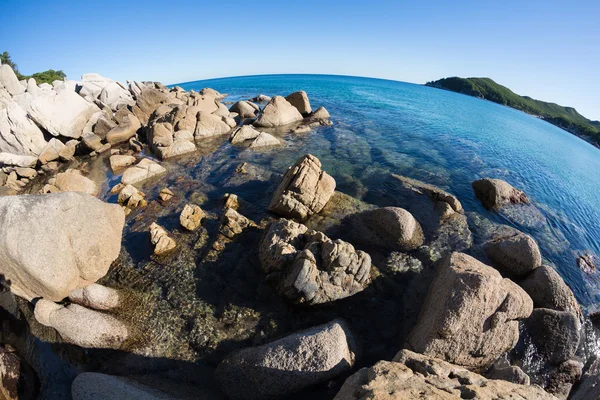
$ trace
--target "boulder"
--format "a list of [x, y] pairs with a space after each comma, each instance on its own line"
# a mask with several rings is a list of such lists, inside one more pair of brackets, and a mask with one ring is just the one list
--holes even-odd
[[66, 172], [57, 174], [54, 185], [62, 192], [80, 192], [95, 196], [98, 194], [98, 189], [95, 183], [88, 178], [82, 175], [80, 171], [76, 170], [67, 170]]
[[[163, 160], [169, 158], [185, 154], [192, 152], [196, 150], [196, 146], [193, 141], [188, 140], [187, 138], [181, 139], [178, 138], [174, 140], [173, 144], [167, 147], [159, 147], [155, 149], [155, 151], [159, 158]], [[179, 131], [182, 132], [187, 132], [185, 131]]]
[[235, 237], [243, 232], [243, 230], [250, 226], [255, 226], [255, 224], [247, 218], [235, 210], [231, 208], [227, 208], [224, 214], [219, 228], [219, 232], [224, 236], [229, 239], [234, 239]]
[[176, 246], [176, 242], [170, 237], [165, 229], [156, 223], [152, 223], [150, 227], [150, 236], [152, 244], [154, 247], [154, 254], [158, 255], [162, 255], [167, 253], [173, 250]]
[[229, 140], [233, 144], [237, 144], [245, 142], [245, 141], [257, 138], [261, 133], [261, 132], [255, 129], [250, 125], [243, 125], [233, 131]]
[[0, 152], [0, 165], [4, 165], [22, 167], [31, 167], [35, 166], [38, 160], [36, 156], [18, 155], [12, 154], [10, 153]]
[[19, 177], [23, 178], [32, 179], [36, 177], [37, 177], [38, 173], [37, 172], [34, 168], [26, 167], [19, 167], [15, 168], [15, 171]]
[[309, 154], [298, 159], [294, 165], [287, 170], [273, 196], [269, 206], [269, 210], [277, 214], [288, 217], [297, 218], [303, 220], [321, 211], [327, 203], [334, 192], [336, 184], [334, 179], [324, 171], [322, 171], [320, 161], [314, 156]]
[[161, 203], [165, 203], [172, 199], [174, 195], [174, 193], [170, 190], [167, 188], [163, 188], [160, 192], [158, 198]]
[[59, 152], [59, 157], [60, 161], [65, 162], [73, 161], [75, 153], [79, 144], [79, 140], [72, 139], [66, 143], [64, 148], [62, 148]]
[[199, 91], [199, 94], [202, 96], [211, 97], [215, 99], [220, 100], [228, 96], [226, 95], [228, 94], [222, 94], [215, 90], [211, 88], [204, 88]]
[[52, 161], [58, 160], [60, 157], [60, 152], [64, 150], [65, 146], [61, 141], [55, 138], [52, 138], [40, 153], [38, 159], [41, 164], [46, 164]]
[[542, 261], [540, 250], [536, 242], [532, 237], [521, 232], [517, 232], [513, 235], [509, 236], [503, 236], [489, 241], [484, 244], [484, 249], [489, 258], [505, 273], [512, 276], [523, 277], [541, 265]]
[[269, 128], [289, 125], [301, 121], [303, 118], [298, 109], [291, 104], [284, 98], [280, 96], [274, 96], [271, 100], [265, 107], [260, 115], [254, 123], [255, 126], [260, 127], [265, 127]]
[[550, 372], [543, 387], [548, 392], [562, 400], [567, 400], [573, 386], [578, 383], [582, 375], [583, 364], [576, 360], [567, 360], [554, 369]]
[[547, 308], [559, 311], [566, 311], [581, 317], [581, 310], [573, 293], [558, 273], [551, 267], [544, 265], [535, 269], [523, 280], [519, 284], [529, 295], [532, 299], [536, 308]]
[[94, 372], [83, 372], [76, 377], [72, 384], [71, 391], [73, 400], [97, 400], [101, 399], [122, 400], [175, 400], [176, 398], [168, 395], [161, 391], [139, 383], [128, 378], [103, 374]]
[[290, 335], [265, 345], [243, 349], [227, 356], [216, 369], [215, 375], [223, 390], [229, 398], [249, 400], [284, 398], [305, 388], [331, 379], [350, 369], [354, 364], [355, 359], [353, 338], [345, 323], [340, 320], [335, 320], [329, 323], [321, 325]]
[[96, 151], [100, 149], [103, 145], [101, 137], [93, 133], [89, 133], [91, 134], [84, 134], [81, 138], [81, 142], [86, 149], [90, 152]]
[[530, 385], [530, 378], [521, 368], [517, 366], [510, 365], [503, 367], [498, 367], [494, 366], [486, 375], [487, 379], [502, 380], [523, 385]]
[[229, 115], [229, 109], [223, 104], [219, 102], [217, 103], [218, 109], [212, 113], [213, 114], [222, 117], [228, 117]]
[[231, 127], [227, 123], [223, 121], [223, 118], [216, 115], [210, 114], [203, 112], [199, 112], [197, 116], [197, 124], [195, 130], [194, 135], [196, 139], [209, 137], [221, 135], [225, 134], [231, 131]]
[[258, 106], [248, 101], [238, 101], [231, 106], [228, 111], [238, 113], [241, 118], [255, 118], [260, 110]]
[[118, 197], [119, 204], [123, 205], [130, 208], [142, 207], [146, 205], [145, 194], [130, 184], [128, 184], [120, 190]]
[[535, 308], [530, 317], [525, 320], [525, 326], [537, 351], [537, 355], [552, 364], [557, 365], [572, 358], [574, 356], [579, 344], [580, 336], [581, 324], [578, 317], [574, 314], [564, 311], [559, 311], [543, 308]]
[[128, 155], [124, 155], [116, 154], [111, 156], [109, 160], [111, 168], [113, 172], [120, 169], [125, 168], [135, 163], [136, 159], [134, 156]]
[[381, 361], [369, 368], [363, 368], [347, 379], [333, 400], [357, 400], [361, 399], [384, 400], [402, 400], [425, 399], [445, 400], [464, 399], [493, 400], [504, 399], [535, 400], [556, 400], [556, 398], [537, 386], [520, 385], [502, 380], [489, 380], [471, 371], [436, 358], [426, 356], [403, 349], [392, 361]]
[[281, 141], [272, 135], [264, 132], [260, 132], [260, 133], [250, 144], [249, 148], [253, 149], [262, 148], [280, 145]]
[[21, 84], [12, 68], [6, 64], [2, 64], [0, 67], [0, 89], [4, 89], [12, 96], [16, 96], [21, 94], [25, 92], [25, 88]]
[[173, 145], [173, 126], [169, 123], [155, 123], [149, 131], [148, 141], [155, 150], [159, 147], [167, 147]]
[[326, 120], [330, 119], [330, 115], [328, 111], [323, 107], [321, 106], [310, 115], [311, 120]]
[[118, 307], [121, 301], [120, 296], [118, 291], [114, 289], [94, 283], [84, 288], [78, 288], [71, 292], [69, 296], [69, 301], [73, 303], [78, 304], [84, 307], [91, 308], [97, 310], [110, 310]]
[[87, 101], [76, 93], [68, 90], [64, 90], [58, 93], [51, 91], [42, 93], [33, 99], [29, 105], [28, 112], [32, 119], [40, 126], [54, 136], [62, 136], [76, 139], [81, 137], [84, 128], [88, 121], [94, 113], [98, 112], [99, 108], [94, 104]]
[[141, 123], [139, 119], [134, 115], [130, 113], [127, 113], [116, 127], [113, 128], [107, 133], [105, 138], [106, 142], [112, 145], [128, 141], [128, 140], [134, 136], [141, 127]]
[[515, 346], [519, 337], [519, 319], [526, 318], [531, 314], [533, 307], [531, 299], [521, 288], [508, 279], [502, 278], [498, 271], [465, 254], [453, 253], [440, 261], [428, 293], [421, 310], [418, 321], [407, 339], [407, 348], [411, 350], [469, 368], [480, 368], [488, 366], [504, 353]]
[[351, 234], [352, 238], [356, 241], [371, 246], [386, 248], [391, 250], [404, 251], [408, 251], [413, 250], [422, 245], [424, 240], [423, 231], [418, 221], [407, 211], [398, 207], [385, 207], [366, 211], [351, 217], [351, 224], [353, 228]]
[[37, 321], [43, 325], [56, 329], [61, 336], [66, 342], [71, 343], [84, 348], [104, 348], [119, 349], [128, 337], [128, 329], [122, 322], [110, 315], [97, 311], [91, 310], [76, 304], [71, 304], [66, 307], [45, 299], [38, 299], [35, 304], [34, 314]]
[[293, 303], [319, 304], [347, 297], [362, 291], [370, 282], [371, 257], [366, 253], [356, 249], [350, 244], [341, 240], [331, 240], [321, 232], [310, 230], [303, 225], [284, 218], [271, 223], [260, 244], [259, 252], [262, 268], [267, 275], [267, 279], [275, 284], [278, 292], [289, 301]]
[[528, 204], [529, 202], [528, 198], [525, 193], [515, 188], [503, 180], [497, 179], [484, 178], [473, 182], [472, 186], [476, 196], [486, 208], [498, 210], [507, 204]]
[[285, 97], [285, 101], [286, 100], [293, 106], [303, 115], [309, 115], [312, 111], [308, 97], [305, 91], [299, 91], [291, 94]]
[[92, 132], [100, 137], [104, 139], [111, 130], [117, 126], [117, 125], [113, 120], [109, 118], [105, 115], [101, 115], [97, 120], [93, 128]]
[[436, 204], [439, 209], [449, 209], [453, 212], [459, 213], [463, 211], [462, 205], [457, 197], [443, 190], [436, 186], [414, 179], [399, 175], [391, 174], [392, 178], [402, 185], [402, 187], [417, 195], [423, 195], [428, 197], [433, 201], [440, 204]]
[[203, 219], [206, 218], [206, 214], [199, 206], [192, 204], [186, 204], [180, 215], [180, 222], [183, 227], [189, 231], [193, 231], [199, 228]]
[[261, 94], [259, 94], [259, 95], [251, 99], [251, 101], [261, 103], [268, 103], [271, 99], [271, 97]]
[[161, 174], [166, 172], [166, 169], [157, 163], [147, 158], [145, 158], [137, 164], [128, 168], [125, 171], [122, 176], [121, 182], [125, 184], [134, 184], [145, 180]]
[[3, 234], [3, 239], [0, 244], [0, 272], [6, 279], [11, 281], [11, 291], [16, 294], [29, 300], [38, 297], [59, 301], [65, 298], [76, 288], [94, 282], [104, 276], [111, 264], [118, 256], [121, 246], [121, 238], [124, 222], [124, 214], [120, 206], [108, 204], [86, 194], [69, 192], [43, 195], [25, 195], [0, 198], [0, 224]]
[[25, 110], [15, 102], [11, 100], [3, 101], [0, 97], [0, 152], [7, 152], [15, 155], [32, 156], [38, 156], [47, 143], [42, 132], [34, 122], [30, 120]]
[[136, 95], [136, 104], [133, 108], [133, 112], [142, 125], [147, 125], [150, 117], [155, 110], [161, 105], [170, 103], [171, 101], [169, 95], [157, 89], [149, 88], [145, 87]]
[[102, 88], [98, 98], [101, 102], [109, 107], [114, 111], [117, 111], [120, 107], [132, 105], [135, 103], [129, 91], [120, 83], [112, 81]]

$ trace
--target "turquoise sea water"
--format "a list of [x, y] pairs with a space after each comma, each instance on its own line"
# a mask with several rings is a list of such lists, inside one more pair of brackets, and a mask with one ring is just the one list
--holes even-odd
[[[233, 101], [251, 98], [261, 93], [268, 95], [286, 95], [297, 90], [306, 90], [313, 106], [325, 106], [331, 114], [334, 126], [318, 128], [307, 134], [285, 137], [285, 147], [253, 155], [251, 161], [281, 172], [299, 156], [309, 152], [320, 158], [324, 167], [338, 182], [338, 190], [369, 202], [378, 203], [373, 194], [381, 190], [381, 174], [396, 173], [441, 186], [457, 196], [467, 212], [476, 212], [493, 221], [512, 225], [531, 234], [538, 240], [545, 260], [554, 265], [569, 284], [582, 304], [591, 307], [600, 302], [600, 277], [583, 273], [577, 266], [576, 253], [587, 250], [600, 255], [600, 231], [597, 226], [600, 216], [600, 197], [596, 194], [600, 183], [600, 150], [567, 132], [534, 117], [500, 105], [468, 96], [403, 82], [353, 77], [321, 75], [267, 75], [206, 80], [179, 84], [187, 90], [209, 87], [230, 95], [223, 101]], [[484, 209], [472, 193], [471, 182], [482, 177], [502, 178], [525, 192], [547, 220], [540, 226], [523, 226], [510, 219]]]

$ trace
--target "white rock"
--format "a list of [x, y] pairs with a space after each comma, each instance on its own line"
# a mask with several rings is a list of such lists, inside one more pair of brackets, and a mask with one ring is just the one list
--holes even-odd
[[0, 165], [4, 165], [22, 167], [33, 167], [37, 162], [37, 157], [33, 156], [17, 155], [9, 153], [4, 152], [0, 152]]
[[4, 88], [13, 96], [18, 95], [24, 92], [25, 88], [22, 86], [13, 70], [9, 65], [4, 64], [0, 66], [0, 87]]
[[264, 132], [261, 132], [252, 142], [249, 147], [253, 149], [274, 146], [281, 144], [280, 140], [275, 137], [274, 136]]
[[160, 174], [166, 172], [166, 169], [157, 163], [149, 159], [145, 158], [136, 165], [128, 168], [124, 173], [121, 180], [123, 184], [134, 184], [145, 180]]
[[28, 117], [26, 111], [15, 102], [11, 100], [0, 99], [0, 152], [6, 152], [18, 155], [38, 156], [47, 143], [42, 132]]

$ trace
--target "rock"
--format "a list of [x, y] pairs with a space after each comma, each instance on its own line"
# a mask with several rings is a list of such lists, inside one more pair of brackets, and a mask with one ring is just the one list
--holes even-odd
[[174, 193], [170, 190], [168, 188], [164, 188], [160, 191], [159, 196], [159, 201], [162, 203], [168, 202], [174, 195]]
[[134, 184], [146, 180], [162, 173], [166, 172], [166, 169], [157, 163], [147, 158], [145, 158], [134, 166], [129, 167], [123, 174], [121, 179], [122, 183], [126, 184]]
[[43, 133], [39, 128], [28, 116], [25, 110], [15, 102], [11, 100], [4, 100], [0, 96], [0, 152], [10, 153], [15, 155], [30, 156], [37, 156], [43, 149], [46, 145]]
[[153, 149], [157, 149], [159, 147], [167, 147], [173, 145], [173, 129], [170, 123], [155, 123], [150, 130], [148, 138], [148, 142], [152, 145]]
[[72, 139], [66, 143], [64, 148], [59, 151], [59, 159], [64, 162], [68, 162], [73, 160], [79, 142], [78, 140]]
[[69, 192], [65, 193], [38, 195], [25, 195], [0, 198], [0, 227], [2, 227], [3, 239], [0, 244], [0, 257], [4, 260], [0, 266], [0, 272], [6, 279], [11, 281], [11, 291], [28, 300], [38, 297], [43, 297], [56, 301], [61, 301], [84, 282], [91, 283], [103, 277], [120, 252], [121, 238], [124, 222], [124, 214], [120, 206], [108, 204], [86, 194]]
[[112, 145], [120, 143], [125, 142], [131, 139], [141, 127], [141, 123], [139, 119], [134, 115], [128, 112], [121, 121], [118, 126], [111, 129], [106, 135], [105, 139], [108, 143]]
[[284, 98], [289, 102], [289, 103], [295, 107], [303, 115], [309, 115], [312, 111], [308, 97], [305, 91], [299, 91], [291, 94]]
[[98, 97], [100, 101], [108, 106], [114, 111], [116, 111], [120, 108], [124, 106], [133, 105], [134, 103], [133, 99], [129, 91], [122, 86], [122, 84], [113, 81], [108, 83], [107, 85], [103, 87]]
[[99, 136], [104, 139], [111, 130], [118, 125], [111, 119], [107, 118], [108, 117], [104, 115], [99, 117], [97, 121], [93, 127], [93, 133]]
[[310, 117], [314, 120], [326, 120], [330, 119], [330, 115], [328, 111], [324, 107], [320, 107], [312, 113]]
[[234, 194], [226, 193], [224, 196], [224, 201], [225, 199], [224, 205], [224, 209], [226, 209], [230, 208], [237, 211], [239, 207], [239, 201], [238, 196]]
[[255, 118], [260, 110], [258, 106], [248, 101], [238, 101], [231, 106], [228, 111], [238, 113], [241, 118]]
[[287, 217], [297, 218], [302, 220], [321, 211], [328, 201], [333, 193], [336, 185], [335, 180], [325, 172], [321, 170], [321, 162], [315, 157], [309, 154], [298, 159], [294, 165], [287, 170], [273, 196], [268, 210]]
[[174, 108], [172, 112], [173, 116], [173, 124], [176, 131], [181, 130], [194, 131], [197, 123], [197, 115], [199, 111], [201, 111], [200, 107], [189, 106], [185, 105], [181, 105]]
[[118, 203], [130, 208], [142, 207], [146, 205], [145, 194], [130, 184], [128, 184], [119, 192], [118, 199]]
[[73, 303], [78, 304], [84, 307], [91, 308], [97, 310], [110, 310], [116, 308], [120, 305], [120, 298], [119, 293], [117, 290], [94, 283], [86, 287], [75, 289], [69, 296], [69, 300]]
[[354, 364], [355, 359], [353, 338], [345, 323], [339, 320], [334, 321], [299, 332], [262, 346], [247, 348], [229, 355], [221, 362], [215, 371], [215, 375], [223, 390], [229, 398], [250, 400], [284, 398], [306, 387], [327, 381], [350, 369]]
[[133, 112], [142, 125], [147, 125], [150, 117], [155, 110], [161, 105], [170, 103], [171, 101], [168, 95], [157, 89], [151, 88], [143, 88], [136, 96], [136, 104], [133, 108]]
[[251, 101], [261, 103], [266, 103], [270, 101], [271, 99], [271, 97], [261, 94], [259, 94], [259, 95], [251, 99]]
[[544, 389], [558, 398], [563, 400], [567, 399], [574, 384], [575, 384], [581, 379], [583, 365], [581, 362], [574, 360], [567, 360], [552, 371], [545, 382]]
[[0, 87], [6, 90], [10, 95], [15, 96], [19, 95], [25, 92], [25, 88], [21, 85], [16, 75], [11, 67], [6, 64], [2, 64], [4, 65], [0, 65]]
[[255, 139], [262, 133], [255, 129], [250, 125], [243, 125], [233, 131], [229, 140], [233, 144], [237, 144], [242, 143], [247, 140]]
[[250, 226], [255, 226], [255, 224], [247, 218], [239, 213], [235, 209], [227, 208], [223, 216], [219, 230], [221, 234], [230, 239], [234, 239], [235, 236], [241, 234], [243, 230]]
[[544, 265], [535, 269], [522, 281], [519, 284], [529, 295], [532, 299], [536, 308], [547, 308], [559, 311], [566, 311], [581, 317], [581, 311], [572, 291], [557, 272], [551, 267]]
[[261, 242], [259, 252], [262, 268], [267, 275], [267, 279], [274, 282], [279, 293], [293, 303], [319, 304], [350, 296], [363, 290], [370, 282], [371, 257], [366, 253], [356, 249], [350, 244], [341, 240], [332, 241], [321, 232], [310, 230], [304, 225], [285, 219], [281, 219], [270, 224]]
[[95, 134], [91, 133], [92, 134], [86, 134], [82, 136], [81, 141], [84, 146], [91, 152], [93, 151], [97, 151], [99, 149], [103, 146], [102, 139], [101, 137]]
[[52, 161], [59, 159], [61, 150], [64, 150], [65, 146], [61, 141], [55, 138], [52, 138], [40, 153], [38, 159], [41, 164], [46, 164]]
[[[453, 195], [443, 190], [436, 186], [414, 179], [394, 174], [391, 174], [392, 178], [399, 182], [406, 190], [409, 190], [415, 194], [420, 195], [424, 195], [428, 197], [432, 200], [439, 203], [439, 202], [444, 203], [454, 212], [458, 212], [459, 213], [463, 211], [462, 205], [458, 199]], [[440, 208], [448, 208], [446, 207], [437, 207]]]
[[127, 167], [135, 163], [136, 159], [134, 156], [128, 155], [121, 155], [115, 154], [117, 155], [112, 155], [109, 160], [111, 168], [114, 171]]
[[152, 223], [150, 227], [150, 233], [151, 241], [154, 247], [154, 254], [158, 255], [162, 255], [167, 253], [176, 248], [176, 242], [170, 237], [168, 235], [167, 231], [156, 223]]
[[200, 96], [206, 96], [211, 97], [215, 99], [220, 100], [228, 96], [226, 95], [228, 94], [222, 94], [215, 90], [211, 88], [204, 88], [199, 91]]
[[411, 332], [406, 343], [408, 349], [469, 368], [480, 368], [488, 366], [504, 353], [515, 346], [519, 337], [519, 326], [518, 319], [526, 318], [531, 314], [533, 306], [531, 299], [523, 290], [510, 280], [504, 278], [494, 269], [465, 254], [453, 253], [440, 261], [417, 323]]
[[186, 204], [183, 210], [180, 215], [180, 222], [183, 227], [189, 231], [193, 231], [199, 228], [203, 219], [206, 218], [206, 214], [199, 206], [192, 204]]
[[276, 127], [289, 125], [301, 121], [303, 118], [298, 109], [291, 104], [284, 98], [280, 96], [274, 96], [271, 100], [265, 107], [260, 115], [255, 122], [254, 125], [258, 127]]
[[196, 128], [194, 134], [196, 139], [209, 137], [226, 134], [231, 131], [231, 127], [220, 117], [212, 114], [208, 114], [204, 112], [198, 112], [198, 118]]
[[600, 257], [590, 252], [585, 252], [587, 253], [582, 254], [577, 257], [577, 264], [580, 269], [587, 274], [591, 274], [595, 272], [600, 261]]
[[274, 136], [264, 132], [261, 132], [250, 144], [249, 148], [254, 149], [267, 147], [276, 146], [281, 144], [280, 140], [275, 137]]
[[138, 140], [134, 137], [129, 140], [129, 149], [135, 153], [139, 153], [142, 152], [143, 148], [143, 144]]
[[510, 365], [505, 367], [499, 367], [493, 366], [492, 368], [486, 375], [487, 379], [502, 380], [516, 384], [525, 385], [530, 385], [530, 378], [520, 367]]
[[218, 107], [218, 109], [217, 110], [213, 112], [213, 114], [222, 117], [228, 117], [229, 113], [228, 107], [221, 103], [217, 103]]
[[20, 382], [21, 374], [21, 361], [18, 355], [4, 347], [0, 347], [0, 399], [5, 400], [19, 400], [19, 398], [26, 398], [23, 392], [23, 384], [28, 381]]
[[525, 193], [513, 187], [505, 181], [498, 179], [493, 179], [485, 178], [473, 182], [472, 186], [476, 196], [482, 203], [486, 207], [490, 209], [499, 209], [508, 204], [528, 204], [529, 201]]
[[88, 102], [76, 93], [66, 90], [57, 93], [53, 91], [49, 92], [45, 92], [34, 98], [29, 105], [28, 112], [32, 119], [40, 126], [54, 136], [63, 136], [77, 139], [82, 135], [83, 129], [92, 115], [100, 110], [95, 104]]
[[538, 355], [552, 364], [559, 364], [572, 358], [576, 352], [579, 342], [581, 325], [578, 317], [574, 314], [564, 311], [559, 311], [543, 308], [535, 308], [530, 317], [525, 320], [525, 326], [531, 336], [532, 343], [536, 347]]
[[461, 399], [493, 400], [502, 399], [537, 400], [557, 400], [538, 386], [529, 386], [516, 384], [501, 380], [489, 380], [478, 374], [436, 358], [429, 357], [406, 350], [402, 350], [392, 361], [381, 361], [369, 368], [363, 368], [347, 379], [334, 400], [357, 400], [361, 399], [382, 400], [402, 400], [425, 399], [446, 400]]
[[16, 170], [15, 171], [20, 177], [25, 178], [32, 179], [36, 177], [38, 175], [36, 170], [32, 168], [26, 167], [18, 167], [14, 169]]
[[191, 141], [187, 139], [175, 139], [172, 145], [167, 147], [159, 147], [155, 150], [160, 159], [166, 159], [177, 156], [185, 154], [192, 152], [196, 150], [195, 144]]
[[600, 399], [600, 372], [599, 374], [585, 375], [584, 376], [580, 383], [576, 388], [571, 395], [571, 400], [595, 400]]
[[54, 184], [61, 192], [80, 192], [95, 196], [98, 194], [98, 189], [95, 183], [88, 178], [83, 176], [79, 170], [69, 170], [66, 172], [57, 174], [55, 183]]
[[58, 331], [64, 341], [86, 348], [106, 348], [119, 349], [123, 343], [128, 337], [128, 331], [126, 326], [121, 322], [110, 315], [88, 309], [76, 304], [71, 304], [65, 307], [45, 299], [39, 299], [35, 305], [34, 313], [36, 320], [43, 325], [52, 327]]
[[519, 232], [511, 236], [500, 237], [489, 241], [484, 244], [484, 249], [489, 258], [504, 272], [510, 275], [520, 277], [525, 276], [535, 269], [541, 266], [542, 260], [539, 248], [536, 242], [531, 236]]
[[170, 396], [159, 390], [141, 384], [125, 377], [106, 375], [101, 373], [89, 372], [85, 372], [78, 375], [73, 382], [71, 389], [73, 400], [97, 400], [101, 399], [124, 400], [174, 400], [175, 398]]
[[408, 251], [413, 250], [422, 245], [424, 240], [423, 231], [418, 221], [407, 211], [398, 207], [384, 207], [373, 210], [369, 210], [351, 217], [351, 224], [354, 228], [351, 236], [357, 242], [376, 247], [378, 246], [392, 250], [403, 251]]
[[34, 166], [37, 162], [37, 157], [33, 156], [29, 156], [17, 155], [8, 153], [0, 152], [0, 165], [5, 165], [23, 167], [30, 167]]

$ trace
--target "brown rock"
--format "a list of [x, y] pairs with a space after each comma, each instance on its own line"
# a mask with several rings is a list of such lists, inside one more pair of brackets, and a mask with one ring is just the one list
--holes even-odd
[[203, 219], [206, 218], [206, 214], [199, 206], [192, 204], [187, 204], [184, 208], [180, 215], [180, 222], [183, 227], [189, 231], [193, 231], [199, 228]]
[[476, 196], [483, 204], [486, 207], [492, 209], [498, 209], [507, 204], [528, 204], [529, 201], [525, 193], [513, 187], [505, 181], [498, 179], [493, 179], [485, 178], [473, 182], [472, 186]]

